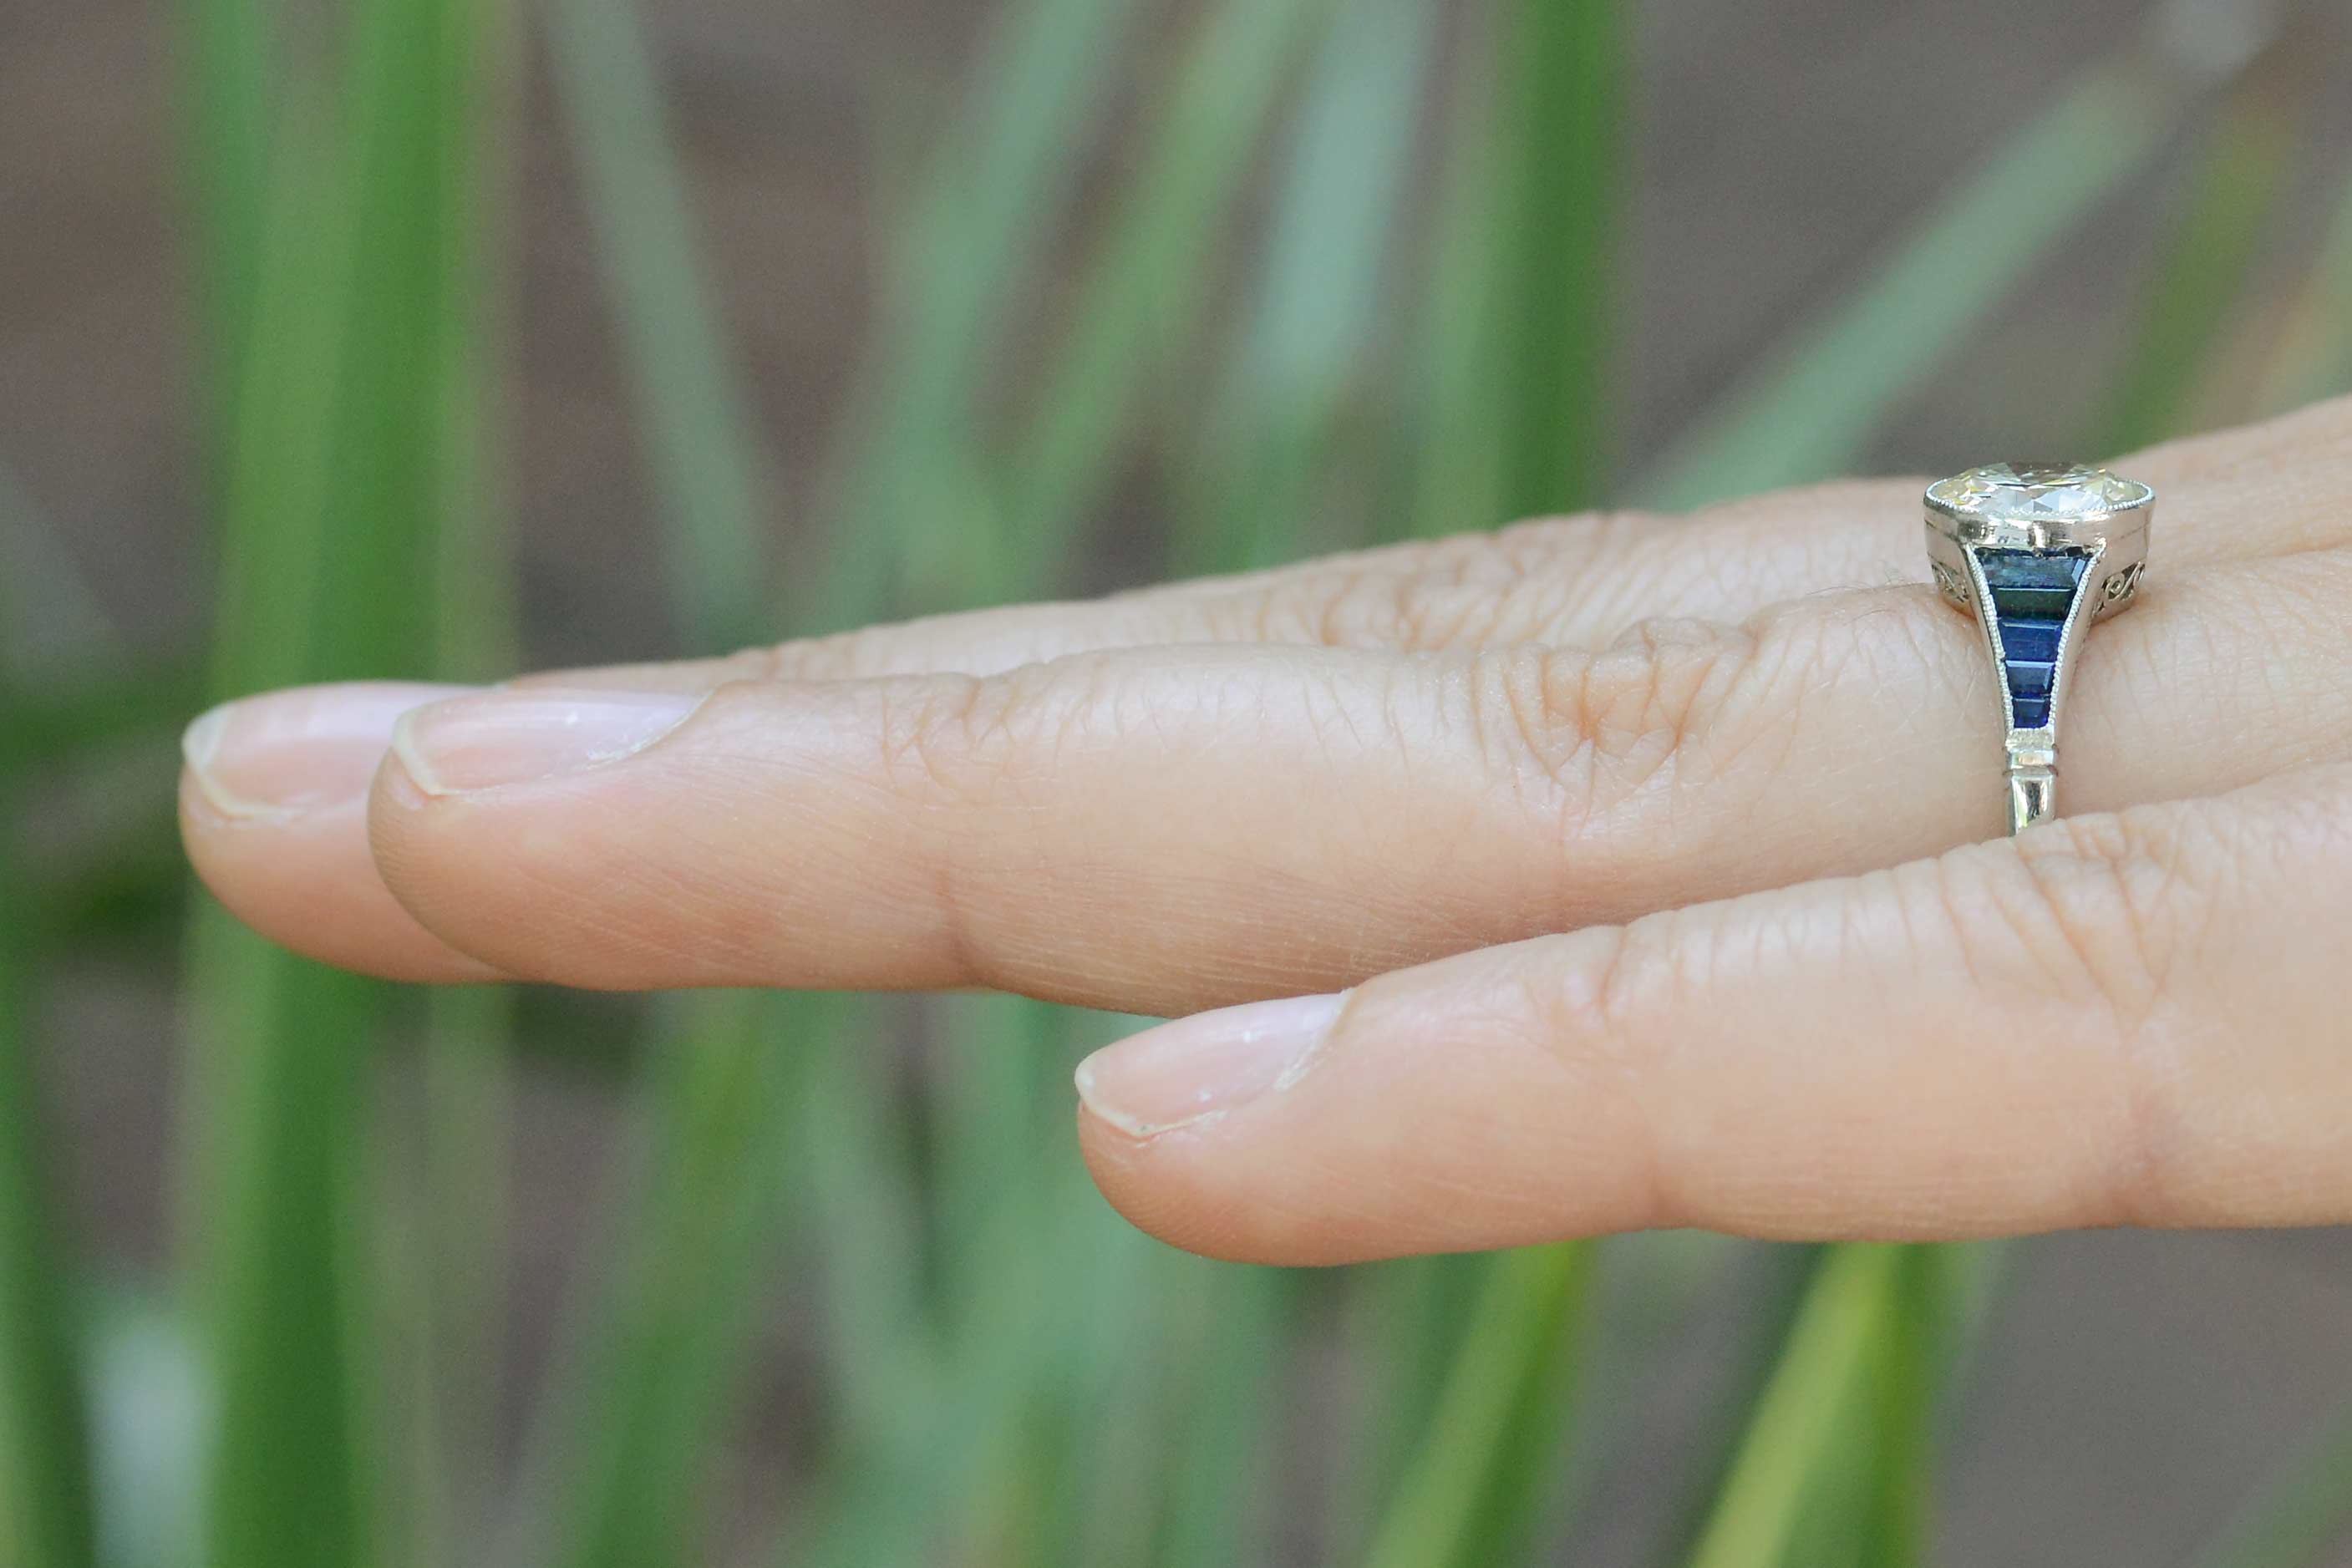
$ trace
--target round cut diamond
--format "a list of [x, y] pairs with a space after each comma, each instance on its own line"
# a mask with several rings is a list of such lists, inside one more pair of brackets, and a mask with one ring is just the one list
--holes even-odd
[[1930, 487], [1927, 499], [1951, 510], [2003, 521], [2050, 522], [2099, 517], [2144, 504], [2153, 496], [2148, 487], [2095, 466], [2074, 464], [2013, 462], [1979, 466], [1938, 482]]

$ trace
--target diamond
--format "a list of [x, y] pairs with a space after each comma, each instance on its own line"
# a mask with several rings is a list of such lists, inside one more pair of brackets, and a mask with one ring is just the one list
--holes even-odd
[[1979, 466], [1934, 484], [1927, 491], [1927, 500], [1942, 508], [1993, 520], [2027, 523], [2069, 521], [2105, 516], [2147, 504], [2154, 493], [2147, 486], [2090, 465], [2014, 462]]

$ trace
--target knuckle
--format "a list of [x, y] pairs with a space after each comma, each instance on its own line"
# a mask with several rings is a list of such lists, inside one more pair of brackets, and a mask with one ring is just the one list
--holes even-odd
[[1501, 1002], [1509, 1015], [1526, 1019], [1540, 1051], [1573, 1082], [1572, 1092], [1580, 1104], [1608, 1105], [1626, 1141], [1623, 1173], [1630, 1207], [1624, 1224], [1642, 1228], [1681, 1224], [1696, 1210], [1667, 1153], [1661, 1095], [1669, 1036], [1651, 1024], [1689, 993], [1711, 936], [1698, 916], [1685, 911], [1664, 911], [1622, 926], [1590, 928], [1565, 939], [1573, 949], [1540, 944], [1510, 977]]
[[1990, 1001], [2059, 1040], [2106, 1056], [2102, 1071], [2112, 1082], [2090, 1202], [2102, 1218], [2133, 1223], [2166, 1203], [2192, 1117], [2168, 1042], [2189, 963], [2232, 900], [2240, 857], [2222, 841], [2210, 814], [2173, 809], [2060, 820], [2013, 841], [2013, 852], [1964, 852], [1938, 862], [1945, 915], [1962, 956]]
[[912, 683], [885, 682], [876, 687], [873, 732], [879, 747], [881, 777], [892, 793], [935, 804], [970, 804], [986, 776], [992, 753], [1000, 744], [1007, 716], [1002, 681], [944, 675]]
[[1334, 648], [1391, 647], [1423, 649], [1458, 645], [1483, 638], [1494, 614], [1494, 606], [1517, 580], [1517, 571], [1486, 538], [1468, 537], [1414, 545], [1339, 564], [1335, 570], [1267, 591], [1257, 603], [1253, 629], [1265, 641], [1300, 642]]
[[1049, 777], [1067, 747], [1095, 729], [1123, 736], [1151, 721], [1150, 704], [1131, 692], [1120, 660], [1084, 656], [1016, 668], [992, 675], [933, 675], [877, 684], [881, 709], [877, 726], [887, 779], [934, 802], [962, 805], [1002, 804], [1021, 793], [1026, 780]]
[[1664, 520], [1653, 514], [1624, 510], [1605, 510], [1562, 516], [1544, 516], [1514, 523], [1489, 537], [1494, 550], [1521, 575], [1536, 575], [1586, 561], [1593, 556], [1622, 544], [1650, 539]]
[[1428, 651], [1475, 645], [1538, 632], [1557, 620], [1580, 590], [1564, 565], [1645, 531], [1652, 520], [1630, 512], [1535, 519], [1493, 533], [1466, 534], [1381, 549], [1335, 560], [1310, 577], [1286, 580], [1263, 591], [1241, 611], [1247, 632], [1265, 641], [1301, 642], [1336, 647], [1393, 647]]
[[796, 639], [737, 653], [728, 663], [740, 666], [746, 677], [767, 681], [805, 681], [856, 678], [877, 673], [875, 628], [863, 628], [815, 637]]
[[1573, 831], [1675, 784], [1694, 771], [1716, 773], [1726, 760], [1723, 747], [1742, 747], [1739, 709], [1752, 706], [1766, 646], [1748, 632], [1696, 622], [1650, 622], [1638, 626], [1614, 647], [1598, 653], [1535, 648], [1482, 656], [1469, 686], [1474, 730], [1499, 771]]
[[2228, 857], [2212, 854], [2188, 814], [2168, 811], [2064, 819], [2018, 840], [2013, 896], [2000, 902], [2011, 923], [2011, 937], [2034, 954], [2042, 977], [2066, 995], [2095, 1004], [2119, 1035], [2137, 1030], [2161, 1003], [2198, 926], [2209, 919], [2217, 895], [2216, 880], [2227, 876]]

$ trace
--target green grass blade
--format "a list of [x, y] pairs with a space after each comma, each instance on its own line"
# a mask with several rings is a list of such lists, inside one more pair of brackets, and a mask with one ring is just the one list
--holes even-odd
[[1380, 519], [1390, 533], [1439, 536], [1507, 521], [1500, 442], [1502, 379], [1496, 368], [1508, 324], [1490, 304], [1495, 279], [1500, 272], [1502, 189], [1506, 146], [1491, 103], [1494, 43], [1465, 48], [1447, 86], [1443, 171], [1416, 331], [1420, 395], [1408, 402], [1397, 444], [1411, 453], [1412, 504], [1402, 514]]
[[677, 625], [698, 647], [748, 646], [769, 626], [769, 580], [762, 545], [769, 480], [744, 392], [730, 368], [720, 316], [704, 280], [682, 169], [670, 147], [651, 49], [635, 0], [552, 0], [546, 16], [554, 71], [632, 371], [631, 384], [654, 480], [654, 501], [662, 515]]
[[1895, 1567], [1920, 1560], [1926, 1531], [1927, 1444], [1936, 1402], [1933, 1386], [1945, 1360], [1942, 1333], [1951, 1292], [1944, 1277], [1947, 1249], [1847, 1245], [1825, 1251], [1689, 1562], [1696, 1568], [1770, 1568], [1774, 1565], [1852, 1562]]
[[2297, 141], [2294, 126], [2274, 92], [2242, 89], [2229, 100], [2209, 134], [2187, 200], [2158, 262], [2154, 284], [2139, 312], [2137, 332], [2116, 382], [2111, 405], [2084, 450], [2117, 455], [2180, 433], [2228, 321], [2241, 300], [2268, 235], [2267, 221], [2288, 180]]
[[1741, 1452], [1743, 1425], [1751, 1416], [1777, 1369], [1793, 1322], [1818, 1270], [1822, 1247], [1799, 1244], [1766, 1244], [1760, 1262], [1761, 1283], [1743, 1302], [1743, 1343], [1727, 1376], [1709, 1402], [1710, 1418], [1698, 1425], [1704, 1448], [1653, 1562], [1661, 1565], [1682, 1563], [1690, 1558], [1709, 1520], [1709, 1509], [1725, 1489]]
[[273, 177], [272, 129], [282, 106], [277, 82], [278, 8], [274, 0], [183, 0], [183, 88], [187, 183], [195, 218], [202, 371], [215, 421], [203, 449], [223, 454], [234, 439], [237, 386], [243, 375], [266, 263], [266, 209]]
[[1559, 1457], [1560, 1425], [1580, 1322], [1591, 1283], [1591, 1249], [1579, 1243], [1499, 1254], [1487, 1272], [1433, 1413], [1365, 1557], [1370, 1568], [1446, 1568], [1507, 1562], [1521, 1545], [1540, 1498], [1540, 1479]]
[[[567, 1568], [657, 1568], [707, 1558], [701, 1531], [709, 1456], [738, 1395], [749, 1320], [758, 1311], [793, 1163], [791, 1147], [775, 1137], [803, 1098], [812, 1040], [829, 1031], [832, 998], [772, 998], [750, 993], [712, 993], [677, 999], [675, 1027], [656, 1053], [646, 1164], [610, 1281], [568, 1362], [562, 1394], [543, 1430], [551, 1439], [536, 1468], [540, 1486], [560, 1488], [548, 1560]], [[805, 1034], [787, 1037], [773, 1028], [780, 1015]]]
[[[191, 1469], [185, 1448], [172, 1454], [175, 1472], [132, 1498], [109, 1489], [107, 1401], [109, 1346], [101, 1331], [80, 1331], [75, 1282], [49, 1172], [58, 1168], [46, 1125], [28, 1002], [28, 956], [70, 911], [25, 873], [9, 845], [0, 841], [0, 1561], [16, 1568], [92, 1568], [100, 1561], [139, 1568], [130, 1520], [170, 1514], [171, 1484]], [[196, 703], [197, 687], [181, 664], [114, 673], [123, 661], [119, 633], [13, 476], [0, 468], [0, 542], [5, 543], [10, 594], [1, 604], [0, 696], [0, 800], [13, 800], [18, 777], [36, 768], [68, 766], [143, 732], [160, 737], [177, 727]], [[153, 1385], [139, 1389], [143, 1429], [166, 1428]], [[108, 869], [136, 877], [135, 853], [121, 843], [109, 845]], [[96, 876], [76, 875], [70, 886], [79, 898], [107, 897]], [[163, 876], [175, 885], [185, 873], [174, 833]], [[62, 680], [30, 685], [54, 662], [75, 672]], [[108, 670], [93, 681], [80, 667], [95, 656]]]
[[[955, 1535], [992, 1542], [998, 1560], [1039, 1564], [1150, 1561], [1171, 1476], [1171, 1381], [1191, 1360], [1171, 1342], [1179, 1308], [1246, 1278], [1245, 1270], [1219, 1270], [1147, 1243], [1105, 1210], [1082, 1172], [1067, 1108], [1068, 1074], [1081, 1048], [1133, 1027], [1015, 998], [955, 998], [928, 1122], [936, 1131], [937, 1156], [928, 1169], [931, 1230], [940, 1238], [939, 1302], [944, 1333], [940, 1379], [951, 1391], [1003, 1358], [1006, 1336], [1031, 1359], [1003, 1409], [981, 1425], [986, 1438], [952, 1458], [934, 1451], [935, 1437], [919, 1430], [903, 1435], [893, 1464], [932, 1483], [933, 1512]], [[1192, 1322], [1218, 1322], [1219, 1305], [1205, 1302]], [[1024, 1311], [1034, 1321], [1013, 1332], [1006, 1317]]]
[[1299, 552], [1318, 486], [1328, 475], [1339, 432], [1382, 321], [1380, 295], [1435, 40], [1437, 12], [1417, 0], [1373, 0], [1344, 9], [1314, 63], [1286, 150], [1256, 293], [1213, 403], [1174, 550], [1180, 573], [1234, 570], [1288, 560]]
[[[188, 1239], [200, 1249], [210, 1367], [218, 1389], [205, 1515], [205, 1560], [216, 1565], [359, 1560], [358, 1467], [351, 1448], [351, 1371], [343, 1358], [344, 1289], [338, 1239], [348, 1166], [345, 1132], [356, 1122], [354, 1057], [370, 1029], [373, 992], [268, 948], [213, 910], [198, 925], [190, 969], [197, 1003], [195, 1089], [190, 1099], [197, 1202]], [[316, 249], [294, 243], [296, 233], [334, 235], [349, 222], [316, 142], [288, 157], [278, 201], [279, 235], [237, 413], [240, 438], [232, 458], [215, 689], [225, 695], [299, 679], [331, 664], [316, 618], [328, 534], [325, 521], [337, 330], [348, 259], [328, 242]]]
[[1886, 413], [1949, 359], [1971, 327], [1988, 315], [2034, 266], [2147, 163], [2182, 112], [2186, 96], [2174, 78], [2137, 50], [2090, 69], [2020, 128], [1990, 161], [1941, 200], [1822, 318], [1803, 323], [1786, 343], [1771, 350], [1664, 454], [1634, 492], [1647, 504], [1685, 508], [1738, 493], [1826, 477], [1854, 463]]
[[936, 1078], [927, 1097], [930, 1179], [940, 1297], [950, 1322], [962, 1310], [987, 1299], [996, 1276], [1015, 1263], [1005, 1251], [1019, 1245], [1015, 1236], [1044, 1221], [1043, 1207], [1059, 1198], [1038, 1165], [1041, 1149], [1062, 1143], [1066, 1133], [1051, 1078], [1059, 1074], [1065, 1055], [1061, 1009], [1025, 998], [1000, 995], [941, 998], [929, 1009]]
[[378, 1289], [387, 1309], [386, 1342], [401, 1352], [408, 1376], [391, 1393], [387, 1422], [395, 1469], [383, 1490], [397, 1501], [386, 1519], [386, 1561], [419, 1568], [467, 1559], [469, 1543], [487, 1534], [498, 1500], [492, 1493], [501, 1446], [503, 1327], [510, 1186], [506, 1146], [512, 1094], [513, 997], [492, 988], [465, 988], [431, 995], [422, 1055], [422, 1110], [414, 1158], [398, 1171], [392, 1229], [398, 1246], [387, 1246]]
[[1272, 1553], [1265, 1531], [1271, 1511], [1283, 1503], [1266, 1481], [1281, 1417], [1287, 1410], [1280, 1396], [1286, 1354], [1297, 1345], [1294, 1313], [1302, 1281], [1280, 1270], [1176, 1261], [1198, 1274], [1202, 1310], [1197, 1348], [1179, 1363], [1185, 1396], [1181, 1419], [1167, 1437], [1171, 1467], [1165, 1506], [1166, 1534], [1157, 1559], [1166, 1568], [1223, 1568], [1228, 1563], [1265, 1562]]
[[1615, 267], [1624, 45], [1617, 0], [1518, 0], [1507, 25], [1500, 57], [1496, 274], [1491, 299], [1506, 328], [1495, 334], [1501, 502], [1508, 517], [1571, 509], [1596, 500], [1606, 484], [1612, 329], [1617, 298]]
[[1444, 1256], [1396, 1260], [1346, 1271], [1345, 1337], [1351, 1364], [1366, 1368], [1364, 1385], [1351, 1406], [1351, 1439], [1342, 1463], [1338, 1505], [1339, 1551], [1345, 1561], [1360, 1562], [1412, 1462], [1439, 1403], [1480, 1282], [1493, 1260], [1486, 1258]]
[[1690, 1560], [1694, 1568], [1767, 1568], [1790, 1560], [1815, 1468], [1838, 1450], [1843, 1424], [1865, 1377], [1897, 1253], [1891, 1248], [1843, 1247], [1826, 1252], [1794, 1324], [1786, 1349], [1754, 1412], [1739, 1453]]
[[1905, 1568], [1923, 1563], [1927, 1556], [1935, 1470], [1933, 1432], [1954, 1306], [1948, 1266], [1952, 1249], [1914, 1245], [1900, 1255], [1892, 1282], [1873, 1372], [1867, 1495], [1859, 1515], [1862, 1562], [1888, 1568]]
[[1606, 490], [1611, 440], [1609, 391], [1616, 309], [1624, 54], [1623, 25], [1613, 4], [1524, 1], [1499, 16], [1479, 47], [1466, 49], [1453, 89], [1444, 177], [1422, 320], [1428, 394], [1414, 411], [1419, 470], [1409, 528], [1437, 535], [1590, 504]]
[[2333, 1418], [2304, 1453], [2251, 1500], [2193, 1559], [2193, 1568], [2316, 1568], [2343, 1560], [2328, 1553], [2352, 1537], [2352, 1409]]
[[1189, 346], [1209, 298], [1213, 263], [1280, 90], [1303, 58], [1328, 9], [1328, 0], [1223, 0], [1192, 39], [1146, 145], [1145, 160], [1081, 286], [1078, 303], [1030, 421], [1006, 468], [1011, 495], [1005, 509], [1028, 559], [1052, 564], [1068, 560], [1084, 517], [1123, 454], [1123, 442], [1146, 388], [1173, 353]]
[[1165, 1484], [1163, 1426], [1160, 1419], [1161, 1381], [1152, 1376], [1151, 1358], [1134, 1354], [1135, 1345], [1160, 1343], [1157, 1323], [1131, 1319], [1113, 1332], [1098, 1327], [1091, 1338], [1095, 1346], [1116, 1336], [1117, 1345], [1102, 1351], [1081, 1340], [1080, 1347], [1093, 1375], [1076, 1380], [1059, 1433], [1064, 1445], [1050, 1473], [1061, 1482], [1038, 1509], [1045, 1517], [1033, 1559], [1040, 1564], [1082, 1568], [1103, 1563], [1146, 1563], [1150, 1559], [1158, 1500]]
[[[226, 695], [301, 680], [385, 674], [425, 664], [432, 528], [443, 469], [437, 282], [445, 241], [436, 188], [448, 174], [442, 110], [447, 59], [431, 7], [371, 0], [352, 12], [333, 117], [322, 92], [305, 93], [282, 144], [236, 404], [226, 497], [217, 691]], [[368, 1292], [362, 1065], [384, 1009], [383, 989], [268, 949], [214, 914], [200, 923], [193, 971], [198, 1005], [190, 1239], [200, 1247], [217, 1417], [206, 1497], [205, 1560], [244, 1568], [373, 1562], [380, 1434], [363, 1426], [373, 1376], [357, 1333], [376, 1317]]]
[[836, 1385], [838, 1445], [856, 1450], [888, 1451], [901, 1441], [906, 1423], [940, 1386], [940, 1346], [927, 1296], [924, 1249], [925, 1215], [911, 1134], [895, 1080], [898, 1064], [882, 1040], [836, 1034], [811, 1066], [812, 1086], [793, 1123], [821, 1281], [827, 1349]]
[[97, 1561], [84, 1384], [74, 1349], [68, 1277], [48, 1173], [54, 1169], [41, 1124], [41, 1092], [26, 998], [26, 957], [17, 946], [29, 925], [13, 906], [21, 885], [0, 852], [0, 1560], [16, 1568], [90, 1568]]
[[[863, 1568], [866, 1563], [929, 1562], [960, 1524], [992, 1517], [986, 1500], [1015, 1484], [1039, 1412], [1102, 1385], [1092, 1377], [1118, 1354], [1136, 1354], [1132, 1327], [1144, 1314], [1153, 1244], [1108, 1226], [1097, 1198], [1076, 1182], [1062, 1186], [1047, 1222], [1006, 1239], [1024, 1249], [1017, 1263], [993, 1275], [990, 1295], [965, 1307], [957, 1354], [941, 1366], [928, 1400], [905, 1406], [891, 1419], [847, 1435], [826, 1469], [826, 1495], [783, 1535], [779, 1560], [798, 1568]], [[1043, 1281], [1067, 1281], [1067, 1290], [1040, 1290]]]
[[1001, 361], [1003, 329], [1032, 278], [1047, 271], [1060, 216], [1072, 194], [1103, 100], [1139, 9], [1137, 0], [1020, 0], [993, 31], [965, 110], [932, 156], [908, 219], [889, 237], [875, 344], [865, 358], [840, 440], [845, 455], [829, 514], [831, 561], [823, 578], [795, 580], [788, 597], [796, 631], [836, 629], [909, 603], [1010, 592], [971, 468], [992, 372]]
[[[828, 1358], [842, 1370], [844, 1396], [814, 1506], [785, 1524], [779, 1559], [801, 1568], [927, 1560], [948, 1540], [978, 1560], [1037, 1563], [1147, 1561], [1166, 1437], [1155, 1421], [1147, 1431], [1141, 1477], [1102, 1452], [1151, 1416], [1155, 1333], [1168, 1293], [1153, 1287], [1167, 1254], [1108, 1215], [1078, 1166], [1065, 1102], [1054, 1097], [1070, 1065], [1069, 1012], [1012, 998], [948, 999], [950, 1062], [938, 1096], [951, 1101], [977, 1075], [1025, 1147], [1000, 1148], [1003, 1127], [980, 1126], [981, 1107], [956, 1106], [967, 1126], [940, 1129], [929, 1217], [920, 1213], [897, 1128], [880, 1124], [872, 1053], [837, 1049], [817, 1064], [800, 1142], [827, 1295]], [[907, 1239], [962, 1224], [971, 1233], [941, 1249], [936, 1313]], [[1103, 1531], [1094, 1504], [1117, 1495], [1136, 1506]], [[971, 1175], [987, 1190], [970, 1203], [956, 1186]]]
[[200, 1229], [215, 1396], [204, 1561], [215, 1565], [363, 1562], [362, 1478], [352, 1429], [357, 1394], [344, 1338], [350, 1313], [348, 1231], [352, 1216], [353, 1134], [360, 1124], [358, 1067], [373, 1022], [373, 993], [362, 983], [280, 956], [217, 915], [201, 922], [194, 955], [203, 1001], [197, 1030], [210, 1060], [201, 1065]]

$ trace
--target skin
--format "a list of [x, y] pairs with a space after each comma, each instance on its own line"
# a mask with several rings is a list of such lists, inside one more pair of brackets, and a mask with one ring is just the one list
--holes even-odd
[[352, 685], [267, 695], [205, 716], [192, 729], [181, 800], [188, 852], [220, 900], [262, 933], [323, 960], [413, 981], [525, 979], [586, 987], [992, 988], [1179, 1019], [1105, 1051], [1079, 1071], [1082, 1145], [1102, 1191], [1139, 1226], [1189, 1249], [1254, 1261], [1327, 1262], [1676, 1225], [1781, 1238], [1953, 1238], [2095, 1225], [2291, 1225], [2352, 1219], [2352, 1030], [2342, 998], [2352, 927], [2352, 402], [2118, 460], [2160, 491], [2151, 569], [2137, 607], [2091, 633], [2062, 728], [2061, 820], [2003, 841], [1999, 703], [1979, 633], [1927, 588], [1916, 480], [1838, 485], [1748, 500], [1681, 519], [1589, 516], [1109, 599], [938, 618], [709, 662], [567, 672], [484, 692]]

